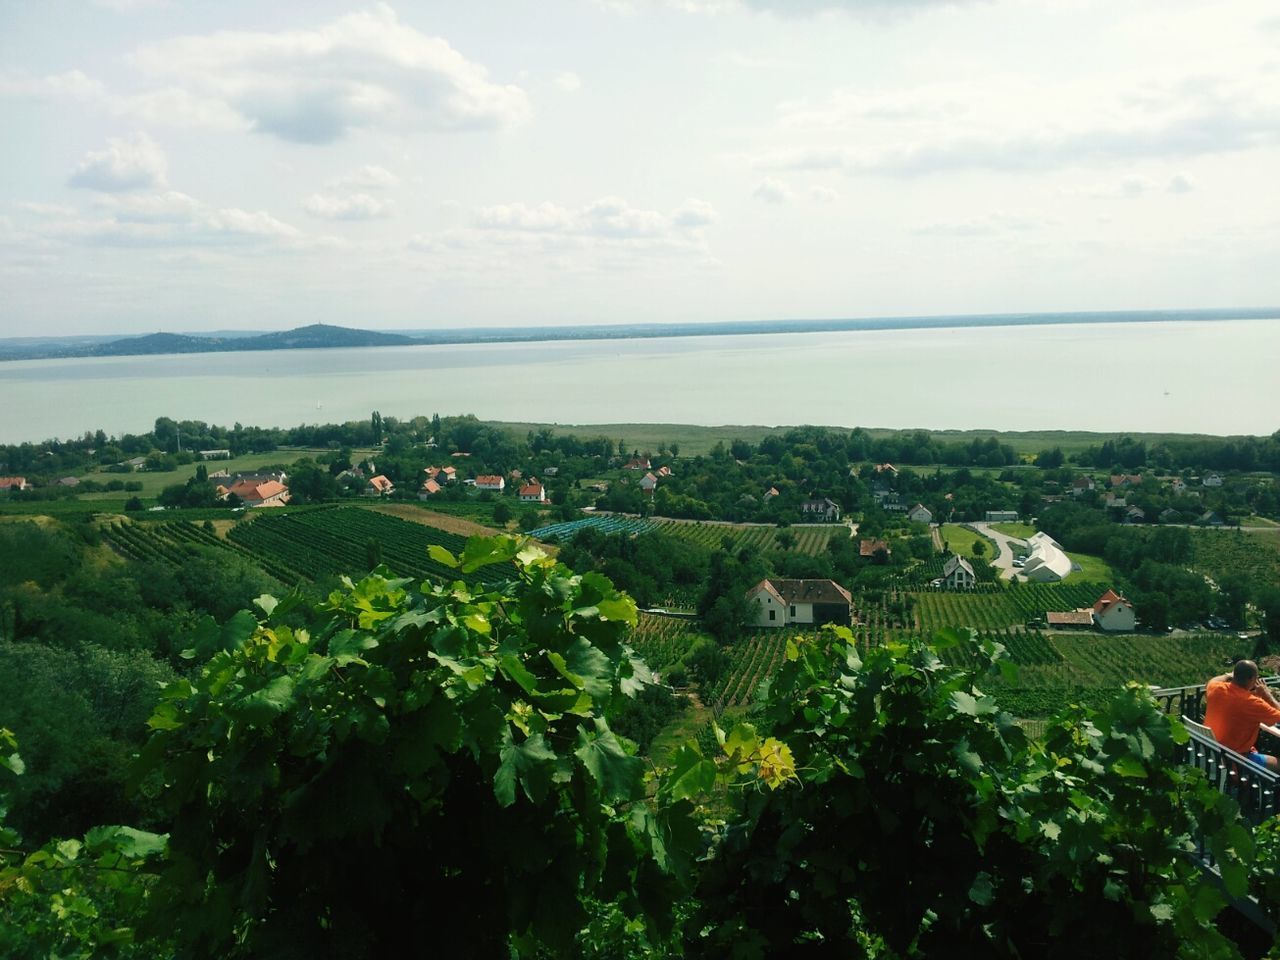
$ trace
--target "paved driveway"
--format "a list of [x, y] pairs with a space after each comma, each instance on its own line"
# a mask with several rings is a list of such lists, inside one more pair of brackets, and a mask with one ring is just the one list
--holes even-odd
[[976, 522], [965, 525], [986, 537], [996, 542], [998, 547], [997, 555], [991, 561], [993, 567], [1000, 571], [1000, 578], [1008, 580], [1019, 576], [1017, 569], [1012, 565], [1015, 555], [1013, 541], [1017, 541], [1020, 551], [1025, 541], [1009, 536], [993, 529], [990, 524]]

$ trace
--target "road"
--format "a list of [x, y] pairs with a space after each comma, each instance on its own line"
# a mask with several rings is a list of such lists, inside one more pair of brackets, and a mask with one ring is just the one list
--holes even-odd
[[976, 522], [965, 525], [987, 538], [996, 542], [998, 546], [998, 552], [991, 562], [993, 567], [1000, 571], [1000, 577], [1007, 580], [1015, 578], [1018, 574], [1013, 562], [1015, 555], [1012, 542], [1017, 541], [1020, 545], [1024, 542], [1018, 538], [1014, 538], [993, 529], [990, 524]]

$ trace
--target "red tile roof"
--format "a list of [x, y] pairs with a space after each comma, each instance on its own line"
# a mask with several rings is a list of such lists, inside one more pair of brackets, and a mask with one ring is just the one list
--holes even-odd
[[1049, 626], [1091, 626], [1093, 622], [1092, 610], [1082, 609], [1070, 611], [1051, 611], [1046, 613], [1046, 621]]
[[390, 491], [393, 487], [392, 482], [384, 475], [380, 474], [369, 479], [368, 485], [374, 488], [380, 493], [385, 493]]
[[773, 578], [760, 582], [752, 593], [764, 586], [773, 594], [786, 603], [829, 603], [848, 604], [852, 602], [852, 596], [847, 590], [833, 580], [827, 579], [781, 579]]
[[495, 475], [480, 475], [475, 478], [475, 486], [486, 486], [497, 487], [506, 483], [501, 476]]
[[1098, 600], [1093, 606], [1092, 611], [1100, 615], [1117, 602], [1130, 603], [1127, 599], [1122, 596], [1117, 594], [1109, 588]]
[[427, 479], [422, 486], [421, 490], [426, 493], [431, 494], [439, 493], [442, 488], [434, 479]]
[[535, 480], [519, 488], [519, 495], [523, 497], [526, 496], [541, 496], [543, 492], [543, 485]]
[[26, 484], [26, 477], [10, 476], [0, 477], [0, 489], [7, 489], [14, 487], [23, 488]]

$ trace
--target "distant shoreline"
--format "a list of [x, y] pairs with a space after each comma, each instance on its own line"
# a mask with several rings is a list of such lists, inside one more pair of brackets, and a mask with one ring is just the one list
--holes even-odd
[[222, 332], [215, 335], [157, 334], [125, 336], [22, 338], [0, 339], [0, 360], [24, 360], [226, 352], [249, 352], [290, 349], [356, 349], [369, 346], [415, 346], [642, 339], [927, 329], [949, 329], [1094, 324], [1250, 320], [1280, 319], [1280, 307], [1246, 308], [987, 314], [747, 321], [481, 328], [466, 329], [373, 331], [319, 324], [270, 334]]

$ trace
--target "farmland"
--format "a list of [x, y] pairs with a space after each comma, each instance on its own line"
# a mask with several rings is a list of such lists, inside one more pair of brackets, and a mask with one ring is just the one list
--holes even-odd
[[656, 670], [665, 670], [680, 661], [691, 648], [703, 637], [697, 622], [686, 620], [640, 613], [637, 625], [632, 633], [630, 642], [652, 668]]
[[1215, 580], [1221, 580], [1226, 573], [1244, 574], [1257, 583], [1280, 583], [1280, 536], [1270, 531], [1249, 532], [1222, 530], [1192, 530], [1192, 567], [1198, 571], [1206, 574]]
[[718, 549], [726, 537], [731, 538], [733, 551], [749, 547], [760, 551], [781, 549], [778, 536], [788, 531], [795, 539], [794, 552], [816, 556], [826, 551], [829, 540], [834, 535], [849, 537], [849, 527], [841, 525], [797, 525], [785, 528], [772, 526], [693, 522], [658, 519], [654, 528], [658, 532], [694, 542], [711, 549]]
[[[437, 580], [455, 580], [459, 573], [428, 558], [427, 548], [435, 544], [459, 554], [467, 542], [462, 536], [357, 507], [341, 507], [298, 514], [259, 516], [250, 523], [238, 525], [227, 536], [235, 544], [251, 552], [271, 572], [286, 575], [288, 579], [318, 579], [370, 568], [370, 550], [376, 548], [377, 557], [398, 575]], [[485, 582], [502, 580], [508, 571], [488, 567], [470, 577]]]

